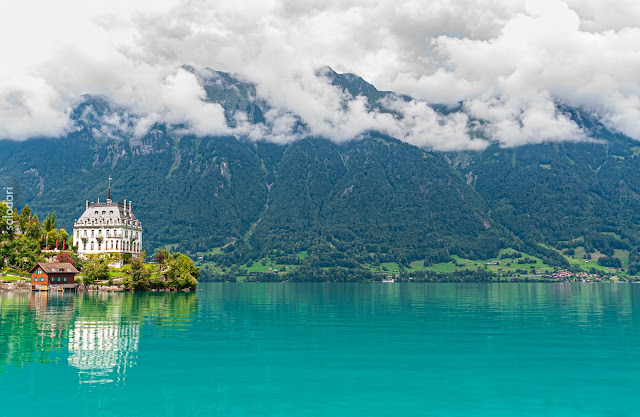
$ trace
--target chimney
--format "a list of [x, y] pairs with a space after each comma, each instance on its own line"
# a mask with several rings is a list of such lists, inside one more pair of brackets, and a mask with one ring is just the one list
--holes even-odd
[[86, 209], [90, 208], [89, 207], [89, 202], [90, 201], [86, 200]]
[[124, 213], [126, 216], [127, 208], [127, 201], [128, 200], [124, 199]]
[[129, 201], [129, 215], [132, 216], [132, 203], [133, 202]]

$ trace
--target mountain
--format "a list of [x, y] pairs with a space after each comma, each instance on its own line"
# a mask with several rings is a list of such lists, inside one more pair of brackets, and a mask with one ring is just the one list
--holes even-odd
[[[606, 128], [595, 116], [560, 104], [557, 108], [585, 129], [595, 141], [580, 143], [551, 143], [504, 149], [495, 144], [480, 152], [436, 152], [422, 149], [373, 131], [356, 140], [338, 144], [324, 138], [304, 136], [305, 126], [299, 119], [297, 129], [303, 138], [285, 146], [241, 137], [197, 137], [165, 124], [156, 124], [142, 137], [134, 136], [131, 114], [102, 97], [87, 95], [71, 116], [78, 127], [65, 137], [33, 139], [24, 142], [0, 141], [0, 183], [14, 187], [18, 207], [27, 203], [38, 213], [58, 212], [58, 224], [69, 231], [84, 209], [84, 201], [106, 198], [107, 178], [112, 175], [112, 198], [133, 200], [135, 215], [144, 223], [144, 248], [149, 252], [163, 246], [214, 257], [218, 265], [229, 267], [271, 257], [287, 257], [293, 264], [313, 254], [306, 262], [319, 266], [357, 267], [366, 263], [394, 262], [406, 266], [417, 260], [426, 264], [448, 262], [452, 256], [470, 260], [496, 258], [506, 247], [522, 251], [552, 266], [568, 267], [568, 258], [560, 252], [580, 248], [589, 254], [624, 257], [627, 269], [636, 272], [640, 234], [640, 145], [631, 139]], [[270, 110], [270, 103], [257, 98], [255, 86], [231, 74], [183, 67], [195, 74], [205, 89], [208, 101], [222, 104], [230, 127], [241, 112], [252, 124], [264, 123], [264, 114]], [[326, 67], [318, 72], [352, 96], [365, 95], [371, 105], [385, 110], [380, 101], [393, 93], [381, 91], [354, 74], [339, 74]]]

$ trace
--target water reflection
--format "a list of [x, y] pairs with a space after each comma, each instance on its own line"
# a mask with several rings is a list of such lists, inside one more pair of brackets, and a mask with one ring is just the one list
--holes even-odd
[[124, 380], [127, 368], [134, 366], [136, 362], [140, 332], [140, 324], [121, 322], [121, 316], [115, 315], [105, 320], [96, 321], [90, 320], [76, 320], [69, 332], [69, 343], [68, 347], [69, 353], [68, 364], [78, 369], [81, 382], [90, 383], [106, 383], [113, 382], [115, 377], [118, 380]]
[[328, 283], [232, 284], [204, 284], [204, 290], [200, 295], [201, 313], [214, 317], [224, 317], [225, 322], [232, 323], [247, 317], [263, 319], [267, 316], [277, 318], [285, 313], [300, 319], [308, 319], [326, 316], [347, 320], [373, 318], [377, 320], [415, 319], [420, 320], [428, 316], [481, 316], [494, 315], [503, 320], [538, 320], [542, 317], [551, 321], [561, 316], [579, 324], [598, 322], [612, 317], [627, 321], [634, 315], [640, 314], [640, 285], [624, 284], [559, 283], [486, 284], [482, 283], [407, 283], [385, 284], [355, 283]]
[[7, 371], [3, 366], [11, 365], [19, 368], [30, 362], [43, 363], [64, 361], [77, 370], [80, 383], [100, 384], [125, 381], [128, 370], [137, 364], [142, 329], [163, 326], [181, 329], [191, 324], [187, 318], [193, 316], [197, 308], [197, 293], [185, 293], [136, 294], [130, 293], [87, 293], [7, 292], [0, 294], [0, 373]]

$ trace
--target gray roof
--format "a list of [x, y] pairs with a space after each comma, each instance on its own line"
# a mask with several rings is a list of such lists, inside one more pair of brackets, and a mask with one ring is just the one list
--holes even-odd
[[131, 220], [138, 221], [134, 214], [129, 215], [128, 206], [126, 209], [123, 203], [112, 202], [110, 203], [93, 203], [89, 206], [78, 220], [80, 222], [95, 220], [112, 220], [115, 222], [127, 220]]
[[71, 263], [47, 263], [39, 262], [31, 269], [30, 273], [39, 266], [47, 273], [80, 273]]

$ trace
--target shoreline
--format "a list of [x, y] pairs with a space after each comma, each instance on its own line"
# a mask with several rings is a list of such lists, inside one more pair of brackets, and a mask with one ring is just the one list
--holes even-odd
[[[518, 284], [521, 283], [562, 284], [568, 283], [585, 284], [627, 284], [640, 283], [636, 281], [625, 281], [621, 282], [615, 281], [398, 281], [392, 282], [370, 281], [355, 281], [351, 283], [370, 283], [395, 284], [443, 283], [441, 284], [454, 283]], [[125, 290], [123, 286], [79, 285], [77, 290], [64, 291], [63, 293], [94, 292], [189, 292], [193, 290], [188, 288], [184, 289], [163, 289]], [[0, 283], [0, 292], [17, 292], [58, 293], [63, 291], [32, 291], [30, 282], [17, 281], [10, 283]], [[227, 283], [235, 283], [239, 284], [252, 283], [305, 283], [302, 281], [293, 282], [289, 281], [267, 282], [254, 281], [250, 282], [234, 282], [226, 281]], [[333, 283], [338, 284], [347, 282], [326, 281], [318, 283]], [[224, 281], [203, 281], [203, 283], [224, 282]], [[319, 282], [317, 281], [307, 281], [310, 282]]]
[[[60, 291], [55, 290], [47, 291], [32, 291], [30, 281], [14, 281], [16, 282], [0, 283], [0, 292], [13, 291], [20, 291], [41, 292], [45, 293], [52, 292], [56, 293], [61, 292], [136, 292], [132, 290], [125, 290], [123, 285], [114, 285], [110, 286], [106, 285], [90, 285], [86, 286], [81, 283], [76, 290]], [[142, 292], [188, 292], [192, 290], [188, 288], [184, 289], [173, 289], [167, 288], [165, 289], [154, 289], [138, 290]]]

